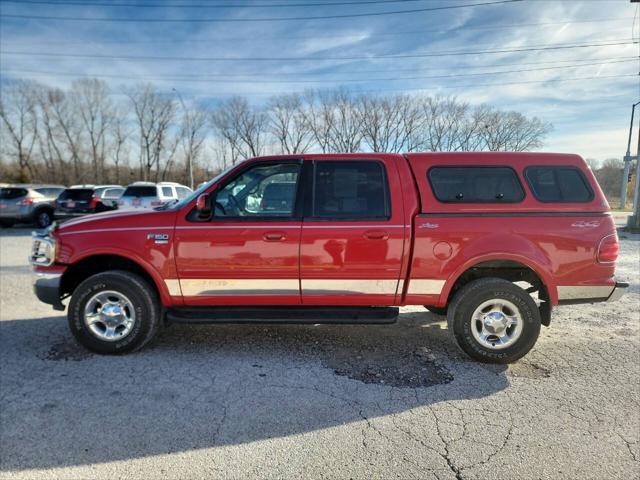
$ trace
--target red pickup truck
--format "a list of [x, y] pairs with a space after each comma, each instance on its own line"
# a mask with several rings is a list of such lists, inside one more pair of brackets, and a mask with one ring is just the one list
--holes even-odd
[[628, 285], [613, 278], [619, 241], [606, 199], [583, 159], [576, 155], [524, 153], [438, 153], [392, 154], [363, 153], [266, 157], [248, 160], [219, 175], [186, 199], [146, 212], [108, 212], [66, 222], [35, 235], [31, 259], [36, 274], [35, 291], [40, 300], [64, 310], [63, 300], [70, 296], [68, 321], [75, 338], [87, 348], [100, 353], [123, 353], [141, 348], [166, 323], [262, 322], [285, 323], [391, 323], [397, 319], [400, 305], [423, 305], [435, 314], [446, 314], [451, 332], [463, 351], [479, 361], [506, 363], [519, 359], [533, 347], [542, 325], [549, 325], [552, 306], [616, 300]]

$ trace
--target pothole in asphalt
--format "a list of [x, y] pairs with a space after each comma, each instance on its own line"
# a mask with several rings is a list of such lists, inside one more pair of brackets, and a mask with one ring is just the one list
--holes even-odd
[[53, 344], [47, 352], [40, 356], [41, 359], [55, 361], [81, 361], [92, 357], [92, 354], [78, 345], [72, 343], [62, 342], [57, 344]]
[[332, 352], [336, 354], [324, 362], [327, 367], [333, 369], [335, 374], [368, 384], [377, 384], [409, 388], [429, 387], [436, 385], [450, 383], [454, 377], [446, 367], [438, 363], [433, 355], [426, 348], [411, 352], [400, 354], [396, 351], [392, 352], [378, 351], [362, 351], [352, 356], [345, 352]]

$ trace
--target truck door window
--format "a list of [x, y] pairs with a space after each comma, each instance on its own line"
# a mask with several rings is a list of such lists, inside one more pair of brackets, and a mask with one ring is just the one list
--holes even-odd
[[313, 188], [312, 217], [317, 219], [340, 220], [388, 219], [390, 215], [390, 209], [387, 180], [384, 169], [383, 164], [377, 161], [319, 161], [315, 163]]
[[242, 173], [218, 190], [215, 200], [216, 204], [214, 217], [273, 218], [292, 217], [294, 211], [300, 166], [298, 163], [275, 164], [257, 165]]
[[428, 177], [433, 192], [438, 201], [442, 202], [467, 203], [516, 203], [522, 201], [525, 195], [523, 188], [514, 170], [508, 167], [478, 166], [463, 167], [434, 167], [429, 170]]

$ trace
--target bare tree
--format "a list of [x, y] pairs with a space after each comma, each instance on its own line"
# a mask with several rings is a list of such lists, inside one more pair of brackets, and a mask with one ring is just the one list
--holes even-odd
[[141, 174], [144, 180], [151, 180], [154, 168], [158, 179], [163, 154], [167, 145], [174, 146], [169, 152], [165, 163], [171, 162], [175, 148], [174, 143], [168, 140], [169, 130], [175, 115], [175, 102], [157, 92], [154, 86], [150, 84], [142, 84], [127, 92], [134, 111], [137, 127], [140, 152], [139, 155]]
[[425, 122], [424, 135], [424, 149], [431, 151], [457, 151], [465, 149], [465, 141], [469, 134], [469, 124], [468, 119], [469, 105], [465, 103], [459, 102], [453, 97], [441, 98], [443, 97], [426, 97], [421, 101], [424, 111]]
[[240, 158], [244, 159], [261, 155], [263, 151], [267, 124], [267, 116], [265, 112], [259, 109], [251, 107], [246, 99], [242, 97], [233, 97], [216, 108], [211, 116], [212, 124], [217, 133], [224, 138], [231, 148], [232, 164]]
[[19, 177], [22, 182], [34, 177], [32, 161], [34, 148], [37, 139], [38, 123], [36, 108], [36, 87], [33, 83], [25, 81], [19, 81], [6, 87], [0, 96], [0, 116], [4, 128], [2, 137], [7, 137], [7, 141], [2, 142], [8, 152], [9, 156], [16, 159], [19, 167]]
[[112, 157], [115, 168], [115, 183], [120, 184], [120, 166], [122, 162], [122, 157], [126, 150], [126, 145], [131, 135], [131, 131], [128, 127], [127, 122], [127, 118], [123, 111], [114, 110], [113, 120], [110, 124], [112, 149]]
[[530, 119], [519, 113], [512, 111], [506, 112], [488, 107], [481, 107], [483, 111], [482, 118], [483, 124], [480, 132], [483, 142], [483, 149], [491, 151], [524, 151], [539, 148], [542, 144], [542, 140], [552, 129], [551, 125], [535, 117]]
[[73, 167], [73, 181], [84, 183], [90, 171], [82, 171], [82, 161], [81, 163], [83, 145], [82, 136], [82, 126], [72, 101], [69, 100], [69, 95], [60, 89], [47, 89], [41, 94], [40, 105], [42, 110], [46, 112], [47, 122], [47, 131], [52, 147], [55, 148], [61, 164], [65, 164], [70, 161]]
[[362, 131], [363, 140], [368, 147], [375, 152], [400, 152], [408, 148], [412, 143], [411, 139], [415, 137], [417, 127], [421, 126], [419, 109], [415, 107], [415, 103], [408, 95], [400, 95], [389, 97], [375, 97], [363, 95], [359, 98], [358, 112]]
[[309, 149], [312, 143], [312, 130], [304, 110], [303, 97], [299, 94], [291, 94], [272, 97], [268, 104], [269, 124], [269, 131], [275, 138], [279, 145], [280, 152], [285, 154], [304, 153]]
[[[245, 97], [234, 97], [211, 109], [183, 105], [182, 116], [177, 118], [177, 100], [160, 93], [152, 84], [140, 85], [127, 91], [129, 101], [124, 103], [111, 98], [106, 84], [98, 80], [77, 80], [68, 91], [27, 82], [15, 82], [3, 85], [0, 101], [0, 159], [10, 178], [55, 180], [65, 183], [102, 182], [108, 177], [120, 182], [121, 174], [148, 180], [175, 178], [193, 183], [192, 174], [202, 175], [218, 169], [218, 165], [199, 164], [205, 145], [210, 145], [223, 167], [233, 165], [239, 160], [275, 151], [288, 154], [319, 150], [323, 152], [355, 152], [365, 150], [396, 152], [433, 151], [513, 150], [521, 151], [539, 148], [552, 126], [539, 119], [485, 105], [472, 106], [453, 97], [424, 97], [412, 95], [356, 95], [344, 88], [271, 97], [265, 108], [250, 104]], [[123, 165], [131, 151], [138, 156], [138, 173], [132, 170], [133, 165]], [[213, 128], [207, 132], [207, 118]]]
[[180, 143], [182, 147], [185, 159], [185, 165], [187, 177], [191, 188], [195, 187], [193, 173], [197, 161], [201, 153], [206, 134], [207, 118], [207, 112], [199, 108], [195, 107], [190, 109], [183, 104], [184, 109], [180, 134]]
[[357, 105], [358, 101], [347, 89], [338, 89], [329, 95], [324, 96], [323, 101], [328, 102], [333, 110], [333, 121], [329, 130], [329, 145], [332, 151], [337, 152], [355, 152], [360, 151], [363, 136], [362, 134]]
[[85, 131], [87, 135], [92, 164], [92, 175], [95, 183], [101, 183], [104, 176], [104, 162], [105, 136], [109, 125], [113, 120], [113, 107], [109, 98], [109, 90], [107, 84], [102, 80], [85, 78], [73, 82], [71, 95], [75, 103]]

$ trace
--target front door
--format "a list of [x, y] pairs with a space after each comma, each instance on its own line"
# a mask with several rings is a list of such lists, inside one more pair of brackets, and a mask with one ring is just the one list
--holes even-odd
[[400, 201], [392, 202], [390, 198], [403, 199], [393, 159], [352, 160], [324, 159], [313, 160], [310, 199], [305, 206], [305, 216], [302, 229], [300, 259], [302, 299], [304, 305], [393, 305], [398, 290], [405, 235], [403, 207]]
[[228, 181], [216, 188], [212, 195], [215, 200], [215, 207], [212, 218], [204, 222], [191, 219], [189, 215], [177, 221], [175, 233], [176, 261], [181, 291], [186, 305], [295, 305], [301, 303], [299, 285], [299, 246], [302, 222], [297, 204], [301, 161], [257, 161], [249, 164]]

